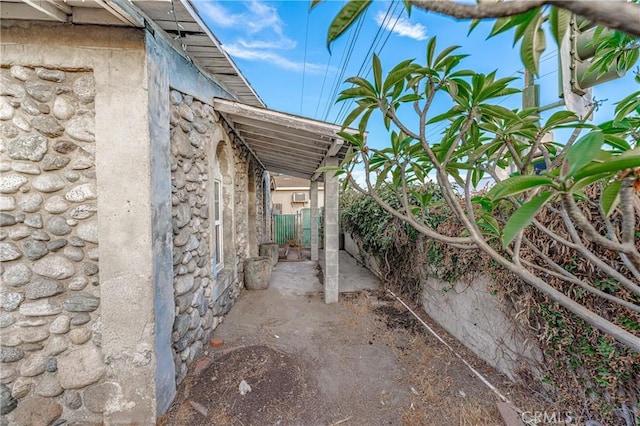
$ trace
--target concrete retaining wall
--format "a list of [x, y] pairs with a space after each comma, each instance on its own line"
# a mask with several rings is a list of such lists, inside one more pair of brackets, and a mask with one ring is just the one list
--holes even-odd
[[[459, 282], [449, 283], [433, 278], [423, 280], [422, 306], [429, 316], [486, 362], [512, 379], [516, 378], [518, 370], [525, 368], [536, 375], [542, 358], [541, 352], [520, 328], [497, 298], [491, 294], [491, 282], [489, 278], [481, 275], [470, 284]], [[379, 259], [365, 252], [357, 237], [345, 234], [345, 250], [357, 259], [378, 276], [382, 278], [379, 266]]]

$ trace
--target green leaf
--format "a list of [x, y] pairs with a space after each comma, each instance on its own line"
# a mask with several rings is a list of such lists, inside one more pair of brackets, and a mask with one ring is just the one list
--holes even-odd
[[544, 34], [541, 30], [542, 14], [539, 14], [537, 18], [529, 23], [525, 29], [523, 35], [523, 39], [521, 45], [521, 59], [524, 66], [534, 74], [538, 75], [538, 65], [541, 52], [545, 48], [541, 48], [544, 42]]
[[363, 104], [361, 105], [360, 105], [348, 114], [348, 115], [345, 119], [342, 125], [342, 129], [346, 128], [347, 127], [359, 116], [367, 109], [369, 108], [369, 104]]
[[426, 56], [427, 61], [426, 61], [428, 68], [433, 68], [433, 57], [435, 53], [436, 43], [436, 37], [431, 37], [427, 43], [427, 47]]
[[517, 235], [520, 232], [527, 226], [531, 224], [536, 215], [555, 193], [552, 191], [545, 191], [535, 196], [529, 201], [518, 208], [506, 223], [503, 232], [502, 241], [505, 247], [509, 245]]
[[375, 85], [376, 93], [379, 94], [382, 88], [382, 72], [381, 63], [379, 57], [374, 53], [372, 61], [372, 67]]
[[330, 44], [346, 31], [355, 21], [359, 17], [360, 17], [369, 6], [372, 0], [350, 0], [339, 12], [330, 25], [327, 36], [327, 47], [330, 51]]
[[321, 2], [324, 0], [312, 0], [310, 7], [310, 11], [312, 9]]
[[546, 122], [543, 127], [545, 129], [549, 129], [561, 124], [572, 122], [578, 120], [576, 114], [570, 111], [558, 111], [550, 116]]
[[568, 166], [567, 177], [571, 177], [579, 170], [593, 161], [600, 152], [604, 141], [604, 137], [601, 131], [592, 131], [579, 139], [574, 145], [570, 147], [566, 154], [564, 161]]
[[622, 181], [614, 181], [603, 190], [600, 201], [601, 206], [603, 211], [607, 217], [610, 216], [613, 211], [619, 202], [619, 193]]
[[623, 170], [636, 168], [640, 167], [640, 156], [634, 156], [618, 158], [602, 163], [591, 164], [584, 167], [574, 175], [574, 180], [578, 181], [588, 176], [603, 173], [609, 173], [614, 174]]
[[553, 181], [550, 177], [541, 175], [521, 175], [517, 176], [514, 176], [498, 183], [490, 189], [486, 196], [496, 199], [503, 198], [510, 195], [514, 195], [539, 186], [553, 186]]
[[560, 46], [562, 40], [569, 26], [570, 21], [571, 17], [571, 12], [565, 9], [561, 9], [556, 7], [552, 7], [550, 14], [550, 21], [552, 34], [558, 46]]

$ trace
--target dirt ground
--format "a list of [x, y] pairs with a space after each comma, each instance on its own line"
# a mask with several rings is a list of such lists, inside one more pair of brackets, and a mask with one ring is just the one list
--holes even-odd
[[[496, 407], [498, 398], [470, 372], [466, 366], [438, 341], [399, 303], [383, 290], [341, 294], [339, 304], [324, 305], [321, 292], [294, 291], [286, 286], [271, 285], [267, 290], [243, 293], [225, 321], [216, 329], [215, 336], [224, 339], [224, 347], [210, 349], [194, 366], [181, 386], [172, 407], [159, 423], [164, 426], [203, 425], [504, 425]], [[527, 394], [479, 360], [421, 313], [424, 320], [438, 331], [466, 359], [506, 395], [532, 407], [538, 405]], [[250, 391], [240, 392], [243, 381], [250, 386]]]

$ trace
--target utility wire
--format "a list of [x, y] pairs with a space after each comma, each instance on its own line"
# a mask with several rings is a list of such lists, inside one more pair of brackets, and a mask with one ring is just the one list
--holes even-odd
[[305, 81], [306, 68], [307, 56], [308, 41], [309, 25], [309, 20], [310, 10], [308, 10], [306, 20], [305, 41], [304, 56], [303, 63], [303, 67], [302, 84], [300, 102], [300, 107], [299, 114], [302, 115], [303, 101], [304, 97]]
[[328, 99], [326, 108], [323, 120], [326, 121], [333, 104], [333, 99], [336, 98], [340, 83], [344, 76], [348, 62], [349, 62], [358, 36], [362, 27], [367, 11], [359, 17], [355, 28], [350, 35], [352, 36], [348, 48], [343, 53], [343, 60], [340, 65], [340, 70], [335, 79], [332, 91], [330, 96]]

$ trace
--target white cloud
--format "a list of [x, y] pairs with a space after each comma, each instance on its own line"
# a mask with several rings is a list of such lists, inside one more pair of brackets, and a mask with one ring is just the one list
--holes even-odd
[[274, 49], [287, 50], [295, 48], [297, 44], [294, 40], [289, 39], [285, 37], [275, 40], [246, 40], [240, 37], [237, 41], [237, 43], [246, 49]]
[[427, 38], [425, 26], [419, 23], [412, 24], [405, 18], [401, 16], [394, 20], [393, 18], [385, 20], [385, 12], [379, 11], [375, 18], [377, 24], [385, 29], [398, 34], [398, 35], [411, 38], [420, 41], [424, 40]]
[[233, 14], [222, 6], [220, 3], [214, 2], [198, 2], [197, 5], [198, 10], [202, 13], [204, 18], [218, 26], [225, 28], [231, 28], [241, 22], [241, 14]]
[[318, 74], [324, 72], [324, 66], [317, 64], [300, 62], [290, 60], [276, 53], [261, 49], [249, 49], [237, 44], [230, 44], [222, 46], [232, 57], [255, 61], [263, 61], [287, 70], [301, 72], [305, 70], [310, 73], [314, 73]]

